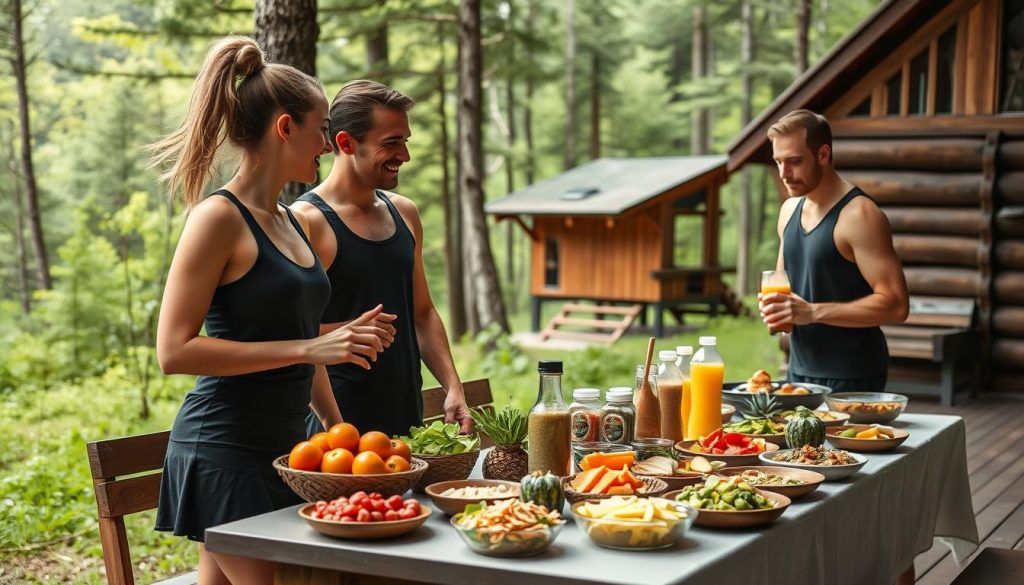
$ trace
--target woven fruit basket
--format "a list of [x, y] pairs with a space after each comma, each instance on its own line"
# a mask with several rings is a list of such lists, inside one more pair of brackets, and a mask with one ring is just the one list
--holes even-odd
[[414, 491], [418, 493], [424, 493], [427, 486], [431, 484], [443, 481], [464, 480], [468, 478], [480, 455], [481, 450], [477, 449], [458, 454], [450, 455], [415, 455], [415, 457], [421, 459], [427, 463], [428, 467], [413, 487]]
[[298, 470], [287, 467], [288, 455], [284, 455], [273, 461], [273, 466], [286, 484], [298, 495], [308, 502], [327, 501], [359, 491], [378, 492], [385, 496], [402, 495], [414, 486], [428, 468], [428, 464], [421, 459], [413, 457], [408, 471], [384, 474], [367, 474], [363, 475], [328, 473]]
[[[571, 487], [570, 482], [575, 476], [569, 476], [562, 479], [562, 485], [566, 500], [571, 504], [582, 501], [606, 499], [618, 494], [602, 494], [586, 492], [579, 492]], [[668, 485], [664, 480], [649, 476], [638, 476], [638, 478], [644, 481], [645, 485], [639, 489], [635, 495], [642, 497], [655, 497], [663, 494], [668, 490]]]

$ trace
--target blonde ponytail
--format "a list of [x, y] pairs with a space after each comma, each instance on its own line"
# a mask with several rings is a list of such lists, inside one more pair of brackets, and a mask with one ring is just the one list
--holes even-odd
[[209, 51], [194, 84], [192, 96], [182, 125], [172, 133], [151, 146], [153, 165], [159, 167], [171, 166], [160, 177], [173, 195], [180, 191], [187, 206], [192, 208], [201, 198], [206, 184], [212, 176], [216, 153], [226, 138], [241, 148], [255, 148], [269, 125], [270, 119], [278, 109], [283, 109], [299, 122], [302, 115], [312, 109], [317, 98], [324, 100], [323, 90], [318, 80], [286, 65], [266, 63], [263, 52], [253, 39], [242, 36], [228, 36], [216, 42]]

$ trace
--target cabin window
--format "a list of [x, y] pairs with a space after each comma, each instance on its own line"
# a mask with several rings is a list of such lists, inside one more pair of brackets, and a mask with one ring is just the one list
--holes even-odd
[[900, 115], [901, 111], [900, 105], [902, 88], [902, 71], [898, 71], [886, 82], [887, 94], [887, 108], [886, 113], [889, 115]]
[[678, 215], [675, 218], [674, 232], [675, 242], [673, 258], [674, 266], [689, 267], [702, 265], [703, 251], [704, 215], [694, 214]]
[[926, 113], [927, 103], [929, 49], [924, 49], [910, 62], [908, 115], [922, 115]]
[[1024, 111], [1024, 0], [1006, 0], [1003, 9], [1003, 38], [999, 110], [1003, 112], [1019, 112]]
[[935, 114], [951, 114], [953, 101], [953, 86], [955, 59], [957, 28], [955, 24], [938, 39], [936, 58], [935, 101], [934, 110]]
[[545, 239], [544, 260], [544, 284], [545, 288], [559, 288], [559, 249], [557, 239], [549, 236]]

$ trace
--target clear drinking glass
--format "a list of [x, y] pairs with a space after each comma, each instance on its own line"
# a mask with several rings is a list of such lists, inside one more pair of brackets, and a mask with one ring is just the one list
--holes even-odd
[[[761, 287], [762, 296], [772, 293], [791, 294], [791, 287], [786, 270], [771, 270], [762, 272]], [[773, 335], [791, 333], [793, 327], [791, 323], [769, 326], [769, 333]]]

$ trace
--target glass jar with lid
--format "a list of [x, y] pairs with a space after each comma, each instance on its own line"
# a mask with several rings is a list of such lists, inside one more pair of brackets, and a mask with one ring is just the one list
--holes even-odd
[[594, 442], [599, 440], [600, 416], [601, 408], [600, 391], [596, 388], [577, 388], [572, 391], [573, 402], [569, 406], [571, 420], [572, 436], [572, 442]]
[[601, 408], [600, 427], [600, 441], [624, 445], [630, 445], [634, 437], [636, 413], [633, 404], [632, 389], [627, 387], [613, 387], [606, 392], [606, 404]]

